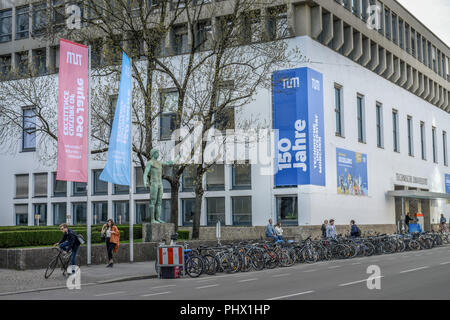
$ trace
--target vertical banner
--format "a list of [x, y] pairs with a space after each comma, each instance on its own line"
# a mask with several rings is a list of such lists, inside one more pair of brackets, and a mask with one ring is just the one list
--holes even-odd
[[58, 117], [57, 128], [58, 140], [57, 173], [56, 180], [83, 182], [87, 182], [88, 175], [87, 171], [88, 117], [88, 91], [89, 55], [88, 46], [75, 43], [60, 38], [59, 84], [58, 91]]
[[[445, 190], [447, 194], [450, 194], [450, 174], [445, 174]], [[446, 203], [449, 204], [450, 204], [450, 200], [447, 200]]]
[[365, 196], [369, 195], [368, 194], [367, 160], [367, 155], [365, 154], [338, 148], [336, 148], [337, 170], [337, 190], [338, 194]]
[[325, 186], [325, 173], [323, 95], [323, 81], [322, 74], [307, 67], [280, 71], [273, 73], [273, 127], [275, 131], [275, 186], [283, 186], [312, 185]]
[[120, 86], [119, 92], [112, 129], [109, 142], [108, 155], [106, 164], [99, 178], [104, 181], [110, 182], [115, 184], [124, 185], [130, 185], [131, 152], [131, 90], [132, 83], [131, 74], [131, 65], [130, 60], [127, 55], [123, 52]]

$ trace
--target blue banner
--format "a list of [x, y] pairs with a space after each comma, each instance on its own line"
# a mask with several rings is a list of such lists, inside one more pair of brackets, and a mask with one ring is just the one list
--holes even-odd
[[131, 155], [130, 149], [131, 141], [131, 91], [132, 87], [131, 70], [131, 65], [130, 60], [125, 53], [123, 53], [120, 86], [118, 98], [116, 106], [112, 129], [109, 142], [108, 157], [106, 165], [98, 179], [120, 185], [130, 185], [130, 177]]
[[273, 127], [275, 131], [275, 186], [319, 185], [325, 187], [325, 167], [323, 99], [323, 81], [322, 74], [309, 68], [302, 68], [278, 71], [273, 74]]
[[362, 153], [355, 152], [343, 149], [336, 148], [337, 174], [337, 190], [338, 194], [365, 196], [369, 195], [368, 194], [367, 160], [367, 155]]
[[[450, 174], [445, 174], [445, 189], [447, 194], [450, 194]], [[446, 203], [449, 204], [450, 204], [450, 200], [447, 200]]]

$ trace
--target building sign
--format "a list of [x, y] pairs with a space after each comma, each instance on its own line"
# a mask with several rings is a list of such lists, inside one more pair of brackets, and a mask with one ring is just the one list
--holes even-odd
[[273, 127], [275, 131], [275, 186], [317, 185], [325, 187], [325, 163], [323, 109], [323, 95], [322, 74], [307, 67], [280, 71], [273, 73]]
[[428, 183], [427, 179], [425, 178], [416, 177], [408, 175], [404, 175], [402, 174], [396, 173], [396, 177], [397, 181], [402, 182], [412, 183], [416, 184], [427, 185]]
[[83, 182], [87, 182], [88, 177], [87, 168], [88, 102], [88, 78], [89, 54], [87, 46], [71, 42], [67, 40], [61, 39], [60, 44], [59, 78], [58, 97], [58, 115], [57, 128], [58, 140], [57, 147], [58, 151], [57, 158], [57, 180]]
[[337, 170], [337, 190], [338, 194], [365, 196], [368, 196], [368, 187], [367, 164], [367, 155], [365, 154], [338, 148], [336, 148]]

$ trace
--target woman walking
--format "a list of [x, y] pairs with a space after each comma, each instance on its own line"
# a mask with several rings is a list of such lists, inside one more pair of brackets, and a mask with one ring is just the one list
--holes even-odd
[[105, 237], [108, 256], [109, 262], [107, 266], [105, 267], [113, 267], [113, 252], [117, 254], [119, 246], [120, 233], [118, 229], [115, 225], [112, 219], [109, 219], [106, 224], [104, 224], [102, 229], [101, 231], [102, 237], [104, 236]]

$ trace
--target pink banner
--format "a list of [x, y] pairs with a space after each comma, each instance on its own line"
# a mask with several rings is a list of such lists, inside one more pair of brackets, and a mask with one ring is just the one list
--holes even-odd
[[89, 54], [87, 46], [60, 39], [59, 83], [58, 94], [58, 133], [57, 180], [83, 182], [87, 182], [88, 177], [87, 172], [88, 105], [88, 83], [89, 61]]

